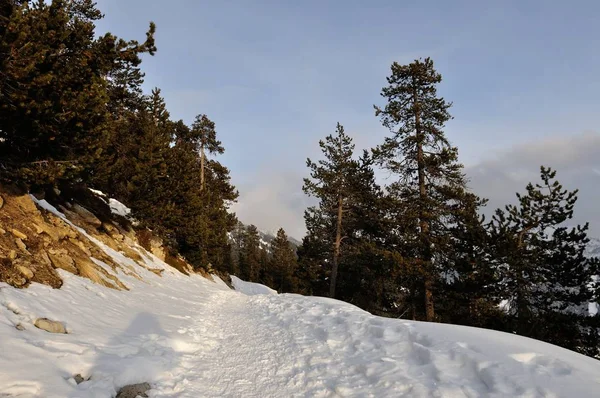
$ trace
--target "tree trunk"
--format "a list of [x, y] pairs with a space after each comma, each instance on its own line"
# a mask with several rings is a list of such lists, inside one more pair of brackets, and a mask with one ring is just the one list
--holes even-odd
[[334, 299], [335, 293], [337, 278], [339, 260], [341, 244], [341, 240], [343, 208], [343, 199], [341, 195], [339, 195], [338, 200], [338, 207], [336, 227], [336, 234], [334, 248], [332, 270], [331, 275], [329, 296]]
[[200, 189], [201, 191], [204, 189], [205, 185], [205, 153], [204, 146], [202, 146], [201, 149], [201, 158], [200, 156], [201, 169], [200, 174], [201, 172], [200, 178], [201, 176], [201, 185]]
[[413, 108], [415, 116], [415, 124], [417, 147], [417, 161], [418, 177], [420, 205], [419, 216], [419, 222], [421, 231], [422, 257], [424, 269], [424, 287], [425, 295], [424, 299], [426, 318], [429, 322], [433, 321], [435, 316], [433, 292], [433, 282], [431, 273], [429, 269], [431, 263], [428, 234], [429, 234], [429, 225], [426, 214], [425, 204], [427, 196], [425, 181], [425, 164], [423, 148], [424, 134], [422, 130], [420, 115], [420, 108], [416, 88], [413, 88]]

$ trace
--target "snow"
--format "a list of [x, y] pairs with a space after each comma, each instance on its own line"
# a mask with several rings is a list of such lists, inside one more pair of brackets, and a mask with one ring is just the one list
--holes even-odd
[[[232, 278], [237, 291], [230, 290], [224, 282], [216, 277], [214, 282], [197, 275], [186, 276], [174, 270], [152, 255], [137, 247], [148, 267], [165, 269], [161, 277], [136, 265], [142, 281], [119, 272], [118, 277], [131, 290], [118, 291], [99, 286], [88, 280], [60, 271], [65, 283], [60, 290], [34, 283], [27, 289], [16, 289], [0, 283], [0, 396], [29, 397], [114, 397], [118, 389], [127, 384], [149, 382], [152, 387], [149, 397], [467, 397], [595, 397], [600, 389], [600, 362], [549, 344], [500, 332], [450, 325], [414, 322], [376, 317], [349, 304], [330, 299], [276, 293], [266, 287]], [[51, 334], [33, 327], [33, 321], [41, 316], [66, 323], [68, 334]], [[134, 265], [133, 261], [97, 242], [117, 262]], [[89, 380], [77, 385], [73, 377], [77, 373]], [[39, 205], [61, 214], [42, 200]], [[14, 328], [18, 324], [25, 326], [24, 332]]]
[[88, 188], [89, 190], [104, 201], [108, 203], [109, 206], [112, 213], [118, 215], [125, 217], [129, 217], [131, 213], [131, 209], [119, 201], [113, 198], [108, 198], [106, 194], [99, 190]]
[[235, 290], [248, 295], [273, 294], [277, 294], [276, 291], [264, 285], [256, 283], [248, 282], [242, 280], [232, 275], [231, 278], [233, 286]]
[[106, 197], [106, 194], [103, 192], [102, 191], [90, 188], [88, 188], [91, 192], [100, 197]]
[[119, 215], [124, 217], [128, 217], [130, 215], [131, 211], [129, 208], [117, 200], [110, 197], [109, 202], [109, 206], [113, 214]]

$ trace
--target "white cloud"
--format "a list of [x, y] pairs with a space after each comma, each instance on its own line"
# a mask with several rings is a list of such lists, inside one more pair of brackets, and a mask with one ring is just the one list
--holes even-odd
[[257, 181], [253, 184], [243, 184], [239, 186], [240, 198], [233, 208], [240, 220], [246, 224], [253, 224], [265, 232], [274, 232], [282, 227], [288, 235], [301, 240], [305, 233], [305, 228], [303, 216], [305, 208], [310, 205], [310, 199], [302, 192], [303, 176], [298, 172], [269, 170], [258, 173], [250, 180]]
[[582, 224], [589, 221], [592, 236], [600, 236], [600, 206], [598, 202], [600, 194], [600, 134], [587, 133], [576, 135], [551, 137], [513, 147], [509, 149], [490, 153], [488, 159], [467, 167], [466, 172], [470, 180], [470, 186], [474, 192], [490, 200], [486, 213], [490, 213], [495, 209], [516, 201], [515, 192], [524, 192], [527, 183], [539, 181], [539, 169], [541, 165], [551, 167], [557, 171], [557, 179], [568, 189], [579, 189], [579, 199], [575, 208], [574, 221]]
[[[581, 224], [590, 221], [591, 236], [600, 237], [600, 207], [597, 202], [600, 197], [600, 134], [589, 134], [553, 137], [490, 152], [486, 160], [466, 167], [465, 171], [470, 179], [469, 187], [479, 195], [490, 200], [485, 212], [490, 215], [495, 209], [516, 201], [516, 192], [524, 192], [527, 182], [537, 182], [539, 178], [539, 169], [541, 165], [552, 167], [557, 171], [557, 179], [568, 189], [579, 189], [579, 200], [575, 209], [574, 221]], [[308, 170], [299, 171], [268, 169], [246, 177], [246, 181], [256, 181], [252, 184], [244, 182], [238, 186], [240, 197], [234, 208], [241, 222], [255, 224], [263, 231], [275, 231], [282, 226], [290, 236], [301, 239], [305, 232], [303, 216], [304, 210], [313, 202], [301, 191], [302, 179]], [[389, 179], [384, 178], [381, 182], [390, 183]]]

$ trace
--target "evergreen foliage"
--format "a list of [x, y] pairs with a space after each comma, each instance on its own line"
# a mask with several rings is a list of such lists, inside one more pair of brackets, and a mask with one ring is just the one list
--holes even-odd
[[597, 301], [598, 286], [595, 277], [600, 274], [600, 261], [596, 258], [587, 258], [584, 253], [588, 240], [587, 235], [588, 225], [568, 226], [564, 224], [572, 218], [578, 191], [567, 191], [555, 178], [557, 172], [542, 166], [540, 171], [541, 183], [527, 185], [525, 194], [517, 194], [519, 205], [508, 205], [504, 210], [498, 209], [491, 223], [494, 258], [498, 275], [497, 289], [499, 298], [505, 300], [510, 319], [510, 327], [519, 334], [546, 341], [590, 355], [598, 355], [598, 315], [591, 316], [588, 309], [589, 303]]
[[108, 33], [95, 38], [95, 24], [102, 16], [91, 0], [63, 0], [24, 2], [7, 0], [3, 2], [0, 26], [0, 51], [2, 55], [0, 79], [0, 166], [4, 181], [45, 185], [63, 177], [73, 178], [83, 171], [87, 165], [101, 154], [111, 129], [109, 77], [121, 69], [129, 67], [135, 68], [141, 62], [140, 55], [144, 53], [154, 54], [154, 24], [151, 23], [145, 42], [126, 41]]
[[397, 181], [387, 187], [388, 192], [399, 203], [401, 215], [398, 220], [403, 223], [404, 266], [410, 284], [409, 289], [413, 297], [423, 296], [423, 311], [415, 309], [428, 321], [435, 320], [434, 299], [435, 290], [439, 288], [440, 275], [446, 271], [452, 256], [452, 234], [448, 220], [461, 210], [461, 203], [466, 198], [466, 183], [458, 157], [458, 150], [450, 144], [443, 131], [444, 125], [451, 117], [448, 110], [452, 105], [437, 95], [437, 85], [443, 80], [434, 68], [432, 59], [426, 58], [407, 65], [392, 64], [392, 74], [387, 78], [388, 86], [383, 88], [381, 94], [388, 101], [384, 108], [376, 108], [376, 114], [381, 117], [382, 124], [390, 130], [391, 136], [386, 137], [384, 143], [374, 150], [375, 158], [386, 169], [397, 176]]
[[271, 272], [273, 280], [272, 285], [276, 287], [279, 292], [295, 292], [297, 289], [297, 285], [294, 276], [297, 265], [296, 253], [289, 242], [288, 237], [283, 228], [280, 228], [275, 238], [271, 243]]
[[242, 243], [242, 247], [240, 255], [240, 274], [242, 279], [255, 282], [259, 282], [263, 263], [263, 256], [261, 256], [260, 239], [258, 229], [253, 225], [249, 225], [244, 232]]

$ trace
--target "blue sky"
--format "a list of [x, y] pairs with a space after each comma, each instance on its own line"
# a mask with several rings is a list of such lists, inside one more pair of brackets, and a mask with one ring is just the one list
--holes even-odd
[[143, 39], [149, 20], [157, 22], [157, 55], [143, 59], [147, 91], [156, 86], [161, 88], [172, 116], [191, 122], [196, 114], [205, 113], [214, 121], [227, 152], [221, 159], [229, 168], [241, 195], [236, 210], [242, 220], [271, 231], [281, 226], [299, 238], [303, 232], [302, 211], [308, 202], [301, 191], [302, 179], [306, 174], [305, 158], [319, 156], [317, 141], [333, 131], [338, 120], [354, 138], [359, 150], [379, 144], [386, 133], [374, 116], [373, 104], [382, 104], [379, 94], [392, 62], [408, 63], [416, 58], [431, 56], [444, 79], [438, 91], [454, 104], [446, 132], [453, 144], [457, 145], [475, 191], [491, 198], [491, 205], [501, 205], [523, 189], [526, 178], [535, 177], [539, 164], [559, 165], [568, 179], [582, 188], [580, 220], [592, 220], [593, 231], [600, 233], [600, 215], [594, 204], [600, 194], [600, 164], [599, 120], [600, 64], [600, 1], [513, 1], [290, 1], [98, 0], [98, 6], [107, 17], [98, 24], [98, 33], [109, 31], [127, 39]]

